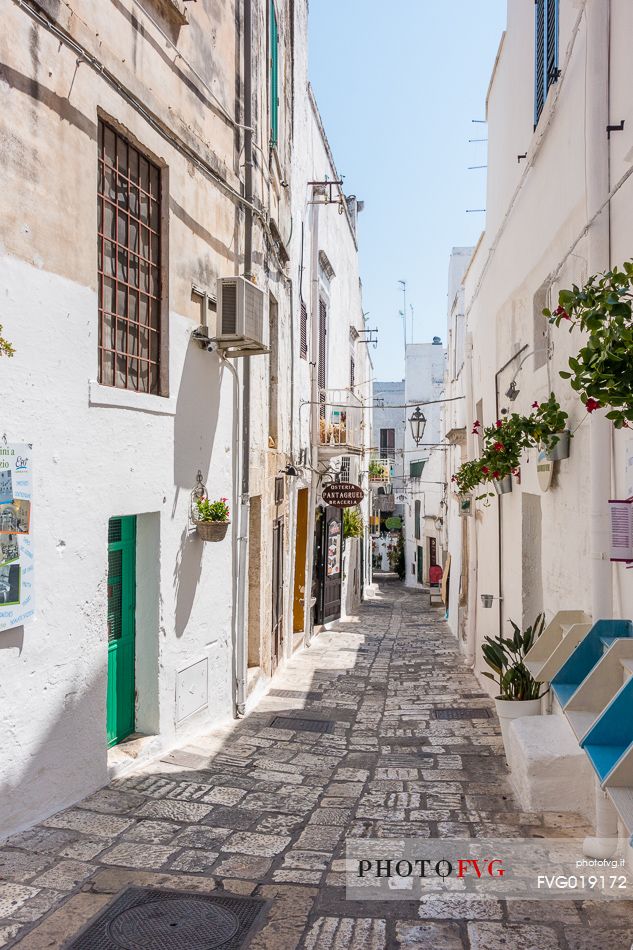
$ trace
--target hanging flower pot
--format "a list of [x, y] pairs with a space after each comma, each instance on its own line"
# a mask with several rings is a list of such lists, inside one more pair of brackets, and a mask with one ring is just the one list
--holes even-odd
[[225, 538], [228, 528], [231, 522], [229, 521], [195, 521], [197, 535], [204, 541], [220, 541]]
[[548, 461], [560, 461], [569, 458], [570, 454], [570, 444], [571, 434], [569, 429], [566, 429], [559, 433], [558, 434], [558, 440], [554, 446], [546, 452], [546, 457]]
[[512, 491], [512, 477], [510, 473], [502, 478], [494, 480], [493, 483], [495, 490], [498, 495], [509, 493]]
[[230, 522], [230, 511], [227, 498], [225, 497], [212, 501], [209, 500], [206, 488], [202, 479], [202, 473], [198, 470], [196, 487], [192, 490], [190, 513], [190, 522], [195, 526], [198, 537], [204, 541], [220, 541], [225, 538]]

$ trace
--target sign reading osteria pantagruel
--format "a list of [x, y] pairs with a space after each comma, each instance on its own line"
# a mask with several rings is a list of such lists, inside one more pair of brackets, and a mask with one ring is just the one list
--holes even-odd
[[322, 489], [322, 498], [325, 503], [333, 507], [344, 508], [353, 507], [359, 504], [364, 498], [364, 491], [357, 485], [347, 482], [339, 482], [329, 484]]

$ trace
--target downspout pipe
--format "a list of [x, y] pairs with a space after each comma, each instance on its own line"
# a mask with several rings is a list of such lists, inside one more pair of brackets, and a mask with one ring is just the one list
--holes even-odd
[[[236, 666], [236, 688], [235, 713], [237, 717], [244, 716], [246, 707], [248, 664], [248, 646], [246, 589], [247, 591], [250, 499], [250, 357], [244, 357], [242, 365], [242, 398], [241, 425], [242, 435], [240, 508], [239, 519]], [[246, 204], [245, 209], [243, 273], [245, 277], [252, 278], [253, 238], [253, 139], [252, 116], [252, 0], [244, 0], [243, 56], [244, 60], [244, 159], [245, 163], [244, 182]]]
[[[591, 79], [586, 88], [586, 146], [587, 214], [589, 221], [603, 204], [607, 203], [588, 231], [588, 267], [590, 275], [609, 269], [611, 261], [610, 234], [610, 205], [607, 201], [610, 192], [609, 141], [605, 130], [610, 120], [610, 0], [587, 0], [586, 11], [587, 57], [586, 70]], [[591, 605], [593, 621], [611, 618], [613, 613], [612, 571], [608, 557], [609, 535], [608, 500], [611, 494], [612, 426], [601, 409], [592, 414], [590, 421], [590, 506]], [[617, 815], [611, 802], [596, 779], [596, 805], [595, 836], [585, 839], [583, 849], [587, 856], [595, 858], [611, 857], [617, 847]]]
[[319, 201], [314, 188], [312, 198], [309, 204], [311, 211], [311, 312], [312, 316], [311, 327], [311, 410], [310, 414], [311, 446], [311, 484], [308, 527], [308, 550], [304, 598], [305, 646], [310, 647], [312, 635], [312, 583], [314, 568], [314, 539], [316, 520], [316, 507], [318, 488], [318, 464], [320, 429], [318, 378], [319, 340], [319, 266], [318, 262], [319, 246]]
[[[467, 665], [471, 667], [475, 667], [475, 651], [477, 596], [477, 528], [474, 507], [471, 516], [467, 519], [468, 523], [468, 590], [467, 599], [466, 638], [464, 654]], [[466, 413], [466, 437], [467, 459], [474, 459], [475, 445], [475, 439], [471, 423], [474, 418], [473, 391], [473, 346], [472, 333], [468, 332], [466, 337], [464, 369], [465, 367]]]

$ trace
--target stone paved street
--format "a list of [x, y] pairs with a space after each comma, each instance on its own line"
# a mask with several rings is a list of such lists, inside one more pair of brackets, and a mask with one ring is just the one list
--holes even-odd
[[[456, 643], [423, 594], [405, 591], [398, 582], [381, 582], [377, 599], [364, 605], [359, 618], [318, 637], [310, 649], [297, 655], [276, 679], [269, 693], [246, 719], [205, 736], [8, 841], [0, 849], [0, 945], [32, 950], [59, 946], [128, 883], [157, 884], [175, 889], [207, 892], [218, 888], [241, 895], [258, 895], [272, 901], [264, 923], [250, 945], [256, 950], [380, 950], [386, 948], [549, 950], [553, 948], [629, 948], [633, 939], [632, 902], [551, 904], [522, 901], [506, 902], [428, 897], [422, 904], [345, 901], [343, 857], [346, 837], [431, 836], [582, 836], [587, 829], [570, 815], [522, 814], [514, 803], [507, 782], [498, 725], [493, 717], [446, 723], [429, 719], [433, 705], [492, 706], [472, 675], [458, 664]], [[327, 734], [292, 729], [292, 722], [270, 725], [275, 717], [291, 719], [300, 716], [330, 718], [334, 729]]]

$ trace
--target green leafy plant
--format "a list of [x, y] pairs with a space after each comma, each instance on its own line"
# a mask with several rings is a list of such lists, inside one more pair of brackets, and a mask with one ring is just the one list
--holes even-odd
[[[541, 403], [533, 402], [531, 415], [512, 413], [492, 425], [482, 429], [482, 423], [477, 419], [473, 425], [473, 433], [482, 437], [483, 445], [481, 456], [477, 459], [464, 462], [452, 478], [460, 494], [466, 494], [474, 490], [478, 485], [501, 480], [510, 474], [518, 474], [522, 450], [542, 446], [549, 450], [555, 446], [561, 433], [565, 428], [568, 416], [561, 408], [552, 392], [547, 400]], [[486, 493], [477, 497], [486, 497]]]
[[12, 357], [15, 352], [13, 345], [2, 335], [3, 329], [2, 325], [0, 325], [0, 356], [3, 355], [8, 357]]
[[404, 543], [402, 536], [400, 536], [396, 543], [388, 553], [388, 557], [391, 570], [396, 573], [401, 581], [405, 580], [406, 570]]
[[614, 268], [602, 274], [592, 276], [582, 288], [575, 285], [559, 292], [559, 305], [553, 312], [546, 308], [542, 314], [558, 327], [567, 322], [571, 333], [577, 328], [587, 334], [578, 354], [568, 360], [569, 371], [562, 371], [559, 376], [570, 381], [570, 385], [579, 395], [588, 412], [604, 407], [610, 407], [606, 414], [616, 428], [628, 427], [633, 424], [633, 261], [623, 263], [623, 269]]
[[547, 691], [541, 692], [542, 684], [536, 681], [524, 664], [525, 656], [542, 633], [545, 625], [545, 616], [541, 612], [533, 623], [523, 633], [514, 621], [509, 621], [513, 629], [513, 637], [505, 638], [500, 635], [498, 639], [485, 636], [482, 648], [485, 662], [493, 672], [484, 671], [484, 675], [499, 684], [499, 699], [517, 701], [537, 699]]
[[227, 498], [211, 501], [207, 498], [196, 498], [197, 520], [203, 522], [229, 522], [230, 511]]
[[385, 480], [389, 478], [389, 469], [387, 465], [372, 459], [369, 464], [369, 475], [370, 479], [381, 479]]
[[362, 537], [364, 533], [364, 525], [361, 512], [358, 507], [353, 507], [343, 509], [343, 533], [345, 538], [349, 538]]

